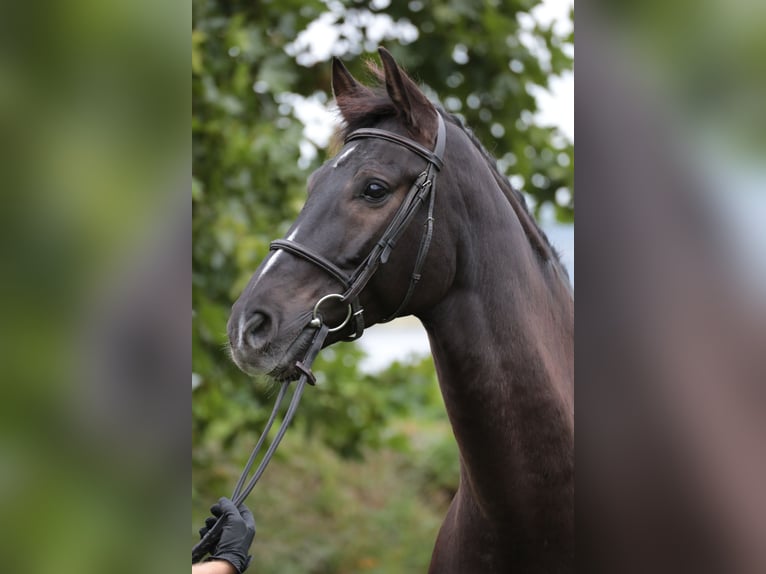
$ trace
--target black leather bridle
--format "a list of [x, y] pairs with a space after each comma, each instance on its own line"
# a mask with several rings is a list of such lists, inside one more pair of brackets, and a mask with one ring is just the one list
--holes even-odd
[[[421, 272], [432, 240], [436, 176], [442, 167], [446, 141], [446, 128], [441, 114], [437, 112], [438, 124], [436, 143], [433, 151], [410, 139], [388, 131], [372, 128], [358, 129], [347, 136], [344, 145], [353, 140], [367, 138], [380, 139], [405, 147], [428, 161], [425, 170], [419, 174], [381, 237], [361, 264], [349, 275], [329, 260], [312, 249], [289, 239], [274, 240], [270, 245], [270, 250], [283, 250], [311, 262], [331, 275], [343, 285], [344, 292], [325, 295], [316, 302], [308, 327], [315, 328], [315, 333], [303, 359], [296, 362], [296, 367], [301, 373], [286, 413], [276, 434], [255, 472], [245, 486], [245, 481], [278, 413], [290, 381], [282, 382], [274, 407], [263, 431], [235, 487], [231, 499], [238, 506], [245, 500], [266, 469], [296, 411], [306, 384], [316, 384], [311, 366], [329, 333], [340, 331], [354, 318], [354, 331], [347, 339], [354, 340], [361, 336], [365, 327], [362, 307], [359, 302], [359, 296], [380, 265], [386, 263], [399, 238], [409, 225], [423, 203], [428, 199], [427, 217], [417, 256], [406, 294], [397, 309], [381, 322], [390, 321], [405, 309], [421, 277]], [[218, 519], [210, 528], [204, 529], [202, 539], [192, 548], [192, 564], [196, 563], [215, 548], [223, 529], [223, 519]], [[342, 323], [330, 328], [324, 321], [320, 312], [322, 305], [333, 299], [348, 306], [348, 311]]]
[[363, 138], [381, 139], [404, 147], [422, 157], [428, 162], [424, 171], [419, 174], [382, 236], [364, 260], [351, 274], [347, 274], [336, 265], [312, 249], [289, 239], [274, 240], [270, 245], [271, 250], [283, 250], [308, 261], [319, 267], [339, 281], [346, 290], [342, 293], [335, 293], [327, 295], [318, 300], [314, 308], [310, 325], [317, 327], [322, 323], [320, 308], [325, 302], [333, 300], [349, 306], [344, 322], [329, 329], [331, 333], [342, 329], [354, 318], [354, 331], [347, 339], [353, 340], [361, 336], [365, 328], [363, 310], [359, 302], [359, 296], [380, 265], [386, 263], [401, 234], [405, 231], [423, 203], [428, 199], [428, 213], [416, 260], [407, 291], [398, 308], [381, 322], [390, 321], [403, 311], [410, 299], [421, 276], [421, 272], [429, 249], [433, 233], [433, 216], [436, 176], [443, 165], [443, 158], [446, 142], [446, 129], [442, 115], [437, 113], [438, 121], [437, 137], [433, 152], [413, 140], [388, 131], [372, 128], [358, 129], [347, 136], [344, 144]]

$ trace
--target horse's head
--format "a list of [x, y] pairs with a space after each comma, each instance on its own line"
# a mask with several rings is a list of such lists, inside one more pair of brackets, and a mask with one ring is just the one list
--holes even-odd
[[[285, 239], [273, 245], [271, 254], [262, 262], [232, 309], [227, 330], [236, 364], [248, 373], [265, 372], [282, 379], [296, 376], [295, 363], [308, 348], [319, 320], [336, 330], [327, 338], [327, 343], [362, 335], [358, 330], [396, 315], [411, 314], [436, 302], [445, 292], [454, 274], [454, 249], [449, 248], [447, 225], [429, 225], [430, 209], [438, 220], [441, 209], [438, 200], [434, 206], [432, 184], [439, 169], [446, 135], [444, 125], [436, 109], [394, 61], [389, 53], [381, 49], [383, 71], [376, 74], [384, 88], [372, 89], [359, 84], [337, 58], [333, 64], [333, 91], [345, 125], [346, 142], [340, 151], [310, 176], [306, 203]], [[381, 244], [381, 239], [393, 238], [393, 248]], [[338, 294], [318, 304], [323, 297]], [[440, 178], [440, 194], [445, 186]]]

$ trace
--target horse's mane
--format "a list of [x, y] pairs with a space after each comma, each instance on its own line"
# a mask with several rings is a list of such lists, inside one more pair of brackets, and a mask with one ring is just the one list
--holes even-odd
[[440, 113], [452, 123], [461, 129], [481, 154], [493, 174], [498, 185], [516, 212], [528, 236], [532, 233], [538, 237], [530, 237], [530, 240], [540, 245], [535, 245], [544, 257], [552, 259], [563, 269], [558, 251], [552, 246], [547, 236], [537, 223], [534, 217], [530, 212], [524, 195], [521, 191], [515, 188], [497, 166], [497, 160], [486, 149], [478, 139], [470, 128], [466, 126], [458, 116], [448, 113], [440, 106], [436, 106]]
[[[516, 213], [532, 245], [544, 260], [552, 261], [558, 269], [562, 271], [568, 282], [568, 274], [560, 259], [560, 255], [553, 246], [530, 212], [524, 195], [512, 185], [506, 176], [499, 170], [496, 160], [458, 116], [447, 112], [441, 106], [436, 105], [437, 110], [451, 123], [460, 129], [468, 138], [480, 153], [491, 170], [498, 185]], [[371, 60], [366, 66], [374, 82], [372, 86], [366, 86], [352, 95], [345, 95], [342, 104], [343, 109], [342, 124], [335, 135], [336, 142], [342, 142], [349, 134], [358, 129], [371, 127], [384, 120], [398, 115], [398, 110], [386, 92], [384, 72]]]

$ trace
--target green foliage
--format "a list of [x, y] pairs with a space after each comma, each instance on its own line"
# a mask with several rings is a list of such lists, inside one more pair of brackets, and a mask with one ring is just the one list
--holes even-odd
[[[535, 86], [546, 87], [549, 78], [572, 68], [567, 46], [573, 39], [558, 37], [552, 29], [537, 26], [521, 29], [517, 15], [534, 7], [535, 0], [394, 2], [381, 11], [364, 2], [193, 0], [192, 56], [193, 212], [193, 370], [200, 384], [193, 392], [194, 527], [198, 527], [209, 505], [230, 490], [268, 414], [276, 390], [268, 381], [252, 380], [240, 373], [226, 355], [226, 324], [230, 307], [267, 251], [270, 240], [283, 235], [303, 204], [307, 177], [328, 155], [325, 149], [307, 164], [300, 162], [303, 128], [286, 96], [292, 94], [330, 102], [330, 62], [311, 63], [295, 38], [313, 21], [330, 10], [344, 29], [335, 46], [354, 74], [365, 81], [364, 62], [378, 46], [367, 13], [386, 13], [395, 23], [415, 25], [419, 38], [409, 45], [389, 31], [383, 42], [424, 88], [448, 110], [461, 115], [508, 174], [520, 177], [537, 211], [545, 204], [554, 205], [561, 221], [573, 219], [573, 204], [558, 205], [554, 195], [561, 186], [573, 191], [573, 145], [552, 128], [535, 124]], [[315, 368], [320, 383], [306, 392], [295, 425], [250, 503], [260, 524], [255, 550], [259, 572], [408, 572], [425, 570], [439, 522], [458, 480], [458, 457], [430, 360], [395, 365], [373, 376], [358, 369], [362, 351], [350, 344], [339, 344], [322, 352]]]
[[[363, 461], [344, 459], [325, 445], [314, 439], [288, 433], [280, 453], [248, 500], [249, 506], [256, 510], [257, 532], [252, 550], [258, 573], [354, 573], [423, 572], [427, 570], [434, 541], [443, 517], [447, 499], [443, 492], [423, 490], [424, 475], [411, 468], [409, 457], [388, 449], [367, 451]], [[210, 484], [202, 484], [206, 489], [235, 481], [237, 471], [225, 455], [212, 459], [212, 468], [218, 469], [217, 475], [195, 467], [195, 474], [211, 478]], [[205, 519], [208, 501], [197, 500], [193, 507], [193, 523], [195, 530]], [[192, 531], [192, 542], [198, 537]]]
[[[342, 344], [325, 350], [316, 364], [317, 387], [307, 389], [298, 415], [263, 479], [247, 501], [260, 525], [253, 550], [260, 573], [425, 572], [438, 529], [459, 480], [459, 455], [448, 424], [430, 357], [413, 363], [396, 363], [378, 375], [360, 373], [357, 365], [362, 353], [351, 344]], [[269, 407], [258, 409], [246, 394], [256, 387], [269, 388], [264, 381], [252, 385], [199, 387], [193, 397], [195, 428], [205, 420], [204, 440], [195, 434], [193, 457], [193, 541], [209, 506], [220, 495], [229, 493], [255, 442]]]

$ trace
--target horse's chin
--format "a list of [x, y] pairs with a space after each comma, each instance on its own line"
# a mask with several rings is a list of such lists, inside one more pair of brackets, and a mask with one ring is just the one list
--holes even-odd
[[279, 382], [298, 379], [301, 372], [296, 368], [296, 362], [302, 360], [312, 341], [315, 330], [307, 328], [300, 331], [291, 343], [287, 344], [286, 348], [273, 343], [269, 345], [269, 351], [258, 355], [257, 357], [246, 360], [237, 357], [236, 353], [232, 353], [232, 357], [236, 365], [245, 373], [252, 376], [265, 375]]

